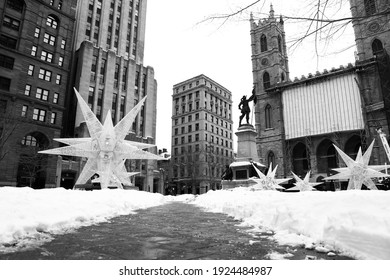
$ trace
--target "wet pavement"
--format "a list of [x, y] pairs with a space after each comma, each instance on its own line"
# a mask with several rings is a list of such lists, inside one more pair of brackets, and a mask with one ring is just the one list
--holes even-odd
[[184, 260], [200, 259], [207, 260], [235, 259], [240, 260], [269, 259], [269, 253], [276, 252], [280, 254], [288, 254], [287, 259], [324, 259], [328, 260], [351, 259], [337, 254], [331, 256], [311, 250], [297, 247], [279, 246], [272, 238], [273, 233], [255, 233], [249, 228], [240, 226], [240, 222], [224, 214], [204, 212], [201, 208], [192, 205], [179, 202], [174, 202], [163, 205], [137, 211], [137, 214], [116, 217], [107, 222], [80, 228], [73, 232], [54, 236], [52, 240], [37, 247], [6, 254], [0, 252], [0, 259], [27, 260], [47, 259], [68, 260]]

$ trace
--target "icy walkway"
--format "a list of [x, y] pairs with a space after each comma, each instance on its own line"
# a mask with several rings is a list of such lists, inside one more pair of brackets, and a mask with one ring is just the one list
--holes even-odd
[[52, 241], [33, 248], [8, 254], [0, 253], [0, 259], [25, 259], [29, 260], [42, 259], [85, 259], [92, 260], [103, 259], [107, 260], [136, 259], [143, 259], [147, 260], [158, 259], [184, 260], [195, 259], [243, 259], [247, 260], [256, 259], [276, 259], [280, 258], [295, 259], [315, 258], [320, 259], [350, 259], [343, 256], [330, 256], [310, 250], [278, 245], [270, 237], [273, 233], [251, 233], [250, 229], [239, 226], [240, 222], [224, 214], [205, 212], [200, 208], [196, 206], [179, 202], [171, 202], [163, 205], [140, 210], [135, 214], [116, 217], [107, 222], [80, 228], [73, 232], [60, 235], [55, 235]]

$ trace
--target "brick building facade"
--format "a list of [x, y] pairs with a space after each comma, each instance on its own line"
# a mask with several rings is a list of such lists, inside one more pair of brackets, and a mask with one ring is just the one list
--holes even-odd
[[57, 145], [52, 139], [61, 136], [62, 125], [72, 54], [73, 27], [75, 22], [75, 16], [76, 0], [66, 1], [53, 0], [35, 1], [7, 0], [0, 3], [0, 14], [2, 18], [0, 26], [0, 152], [0, 186], [31, 186], [35, 188], [54, 187], [56, 182], [56, 158], [37, 154], [37, 151]]

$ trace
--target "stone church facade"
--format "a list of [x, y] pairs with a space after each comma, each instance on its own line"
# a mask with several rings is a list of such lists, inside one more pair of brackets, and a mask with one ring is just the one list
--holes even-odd
[[385, 0], [350, 0], [357, 51], [357, 58], [354, 64], [308, 75], [292, 81], [289, 76], [288, 58], [286, 48], [283, 18], [275, 18], [272, 6], [268, 19], [256, 22], [251, 18], [251, 34], [253, 78], [258, 101], [255, 110], [256, 129], [258, 134], [256, 142], [259, 156], [265, 165], [278, 164], [278, 177], [291, 177], [291, 171], [303, 176], [307, 171], [312, 170], [312, 181], [319, 181], [333, 173], [331, 169], [344, 164], [335, 150], [333, 144], [339, 147], [354, 159], [360, 146], [364, 150], [375, 139], [374, 149], [370, 164], [385, 164], [387, 157], [377, 132], [379, 126], [385, 134], [389, 136], [390, 104], [390, 66], [388, 54], [390, 50], [390, 27], [389, 2]]

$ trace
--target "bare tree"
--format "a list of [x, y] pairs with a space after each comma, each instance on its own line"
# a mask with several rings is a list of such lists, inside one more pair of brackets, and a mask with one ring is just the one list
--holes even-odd
[[[390, 9], [377, 13], [360, 16], [351, 16], [349, 9], [347, 13], [345, 7], [349, 7], [349, 0], [307, 0], [298, 14], [275, 14], [274, 18], [281, 17], [290, 24], [300, 24], [300, 31], [288, 40], [290, 50], [294, 50], [298, 46], [306, 39], [310, 37], [314, 37], [315, 51], [317, 56], [320, 56], [319, 45], [319, 41], [326, 47], [331, 41], [340, 37], [345, 31], [348, 25], [355, 19], [361, 19], [384, 16], [390, 14]], [[230, 20], [247, 20], [251, 17], [255, 20], [260, 20], [267, 19], [270, 14], [268, 7], [264, 7], [266, 2], [265, 0], [256, 0], [245, 6], [224, 14], [209, 15], [199, 23], [220, 21], [220, 27]], [[256, 10], [254, 13], [252, 10]]]
[[16, 118], [6, 116], [6, 114], [0, 114], [0, 162], [4, 159], [7, 154], [9, 153], [10, 149], [7, 149], [6, 145], [7, 145], [10, 138], [17, 128], [19, 124], [19, 122]]
[[48, 156], [37, 152], [43, 149], [35, 145], [35, 147], [28, 147], [27, 153], [21, 155], [19, 161], [19, 168], [18, 173], [19, 181], [28, 184], [29, 187], [33, 187], [44, 188], [44, 182], [40, 182], [39, 180], [45, 177], [44, 171], [45, 173], [48, 166]]

